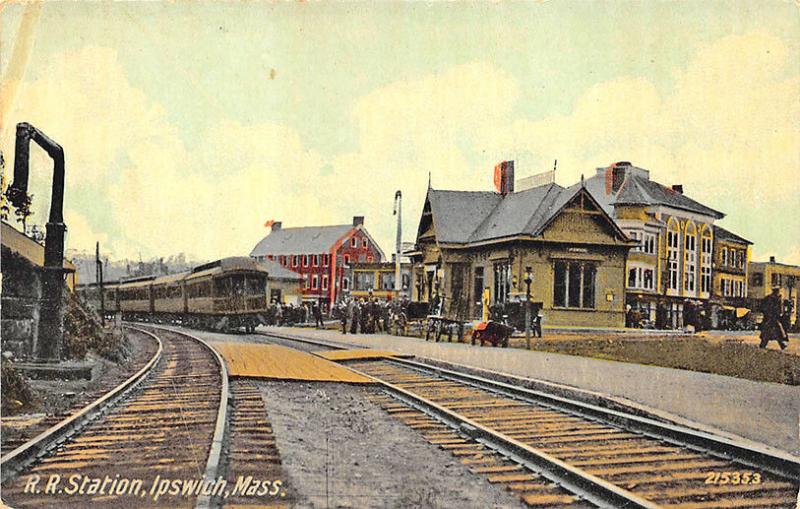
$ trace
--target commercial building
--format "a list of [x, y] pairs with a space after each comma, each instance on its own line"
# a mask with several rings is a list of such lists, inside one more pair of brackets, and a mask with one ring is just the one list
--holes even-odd
[[412, 285], [412, 301], [429, 301], [437, 297], [444, 300], [444, 314], [452, 319], [466, 320], [480, 318], [484, 293], [487, 288], [491, 304], [502, 304], [524, 299], [526, 291], [525, 277], [529, 270], [532, 278], [530, 299], [541, 304], [547, 325], [622, 327], [625, 318], [624, 289], [626, 258], [629, 249], [634, 245], [582, 183], [566, 188], [551, 182], [514, 193], [513, 162], [506, 162], [495, 168], [497, 192], [477, 192], [428, 189], [417, 233], [415, 250], [409, 253], [413, 262]]
[[364, 216], [354, 216], [352, 224], [287, 228], [283, 228], [281, 222], [273, 222], [270, 234], [263, 238], [249, 255], [258, 260], [273, 260], [285, 268], [300, 274], [304, 277], [304, 283], [301, 291], [303, 302], [317, 301], [327, 309], [346, 291], [350, 290], [352, 280], [351, 265], [358, 262], [381, 262], [384, 257], [383, 252], [364, 227]]
[[790, 323], [795, 331], [798, 327], [798, 305], [800, 301], [798, 297], [798, 283], [800, 283], [800, 266], [786, 264], [777, 262], [775, 257], [771, 256], [768, 262], [750, 262], [749, 274], [748, 297], [750, 305], [758, 311], [760, 302], [763, 298], [770, 294], [774, 286], [779, 287], [780, 296], [784, 302], [784, 306], [790, 317]]
[[[394, 300], [395, 296], [395, 288], [396, 266], [392, 260], [387, 262], [357, 263], [352, 264], [352, 287], [349, 295], [355, 298], [367, 298], [371, 296], [383, 300]], [[402, 262], [401, 267], [401, 287], [400, 298], [410, 298], [411, 278], [411, 262]]]
[[736, 307], [745, 307], [747, 303], [747, 292], [748, 274], [752, 242], [737, 235], [721, 227], [715, 225], [714, 233], [713, 293], [711, 301], [727, 306]]
[[[627, 235], [639, 242], [639, 246], [632, 250], [628, 256], [625, 280], [627, 304], [658, 326], [676, 328], [683, 327], [684, 304], [690, 300], [706, 307], [714, 295], [714, 284], [726, 285], [721, 294], [734, 291], [742, 280], [742, 269], [746, 275], [749, 242], [725, 230], [715, 229], [715, 221], [722, 219], [724, 214], [700, 203], [684, 194], [682, 185], [665, 186], [650, 179], [649, 171], [635, 166], [628, 162], [618, 162], [607, 168], [598, 168], [596, 175], [586, 180], [586, 186], [601, 205]], [[724, 246], [734, 250], [735, 261], [715, 265], [715, 258], [719, 261]], [[717, 231], [723, 231], [721, 242], [715, 240]], [[715, 256], [715, 245], [719, 250]], [[659, 307], [663, 310], [659, 318]]]

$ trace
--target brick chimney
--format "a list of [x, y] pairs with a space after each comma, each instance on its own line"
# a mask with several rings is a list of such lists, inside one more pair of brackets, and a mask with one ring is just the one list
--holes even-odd
[[353, 216], [353, 220], [352, 223], [353, 227], [362, 226], [364, 225], [364, 216]]
[[681, 184], [673, 184], [672, 186], [672, 190], [680, 194], [683, 194], [683, 185]]
[[618, 193], [624, 181], [626, 174], [626, 170], [632, 166], [630, 162], [626, 161], [622, 161], [613, 164], [605, 170], [605, 184], [606, 194]]
[[275, 221], [271, 226], [271, 232], [275, 232], [280, 231], [282, 226], [282, 222], [280, 221]]
[[494, 183], [496, 191], [504, 196], [514, 192], [514, 161], [503, 161], [495, 166], [494, 171]]
[[769, 259], [770, 263], [776, 263], [776, 257], [774, 256], [770, 256]]

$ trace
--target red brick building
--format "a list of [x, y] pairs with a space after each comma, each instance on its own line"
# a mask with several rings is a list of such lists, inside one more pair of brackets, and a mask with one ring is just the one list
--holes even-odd
[[283, 228], [281, 222], [275, 222], [272, 226], [271, 232], [256, 245], [249, 256], [259, 260], [273, 260], [286, 268], [303, 275], [304, 281], [302, 290], [303, 300], [307, 302], [318, 301], [327, 309], [343, 295], [349, 293], [352, 283], [351, 264], [361, 262], [382, 262], [384, 257], [383, 252], [365, 228], [363, 216], [354, 216], [352, 224], [342, 225]]

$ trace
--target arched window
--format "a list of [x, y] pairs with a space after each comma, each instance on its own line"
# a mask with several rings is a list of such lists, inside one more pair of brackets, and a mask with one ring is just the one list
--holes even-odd
[[679, 264], [680, 258], [679, 254], [680, 234], [680, 228], [678, 222], [673, 219], [669, 219], [667, 227], [667, 267], [668, 271], [667, 284], [667, 290], [677, 291], [679, 288]]
[[684, 290], [687, 292], [696, 292], [696, 287], [697, 252], [697, 229], [693, 222], [687, 222], [685, 234], [684, 253]]
[[711, 290], [712, 250], [713, 241], [711, 229], [708, 225], [704, 225], [701, 234], [701, 284], [700, 291], [704, 294], [709, 294]]

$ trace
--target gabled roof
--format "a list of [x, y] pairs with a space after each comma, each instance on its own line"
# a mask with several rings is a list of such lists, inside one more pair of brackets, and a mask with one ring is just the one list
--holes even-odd
[[724, 241], [734, 242], [742, 244], [752, 245], [752, 242], [729, 231], [719, 226], [714, 225], [714, 234], [715, 238]]
[[273, 279], [282, 280], [302, 280], [303, 276], [282, 266], [273, 260], [265, 259], [259, 261], [258, 264], [265, 267], [268, 272], [268, 279], [273, 280]]
[[613, 205], [663, 205], [671, 207], [714, 217], [718, 219], [724, 217], [724, 214], [702, 204], [683, 194], [649, 179], [649, 172], [634, 166], [626, 168], [624, 180], [617, 192], [606, 193], [606, 180], [603, 174], [604, 168], [598, 168], [598, 174], [586, 180], [586, 187], [598, 201], [607, 213], [613, 213]]
[[491, 213], [503, 199], [498, 193], [490, 192], [455, 191], [429, 189], [426, 199], [430, 204], [434, 219], [434, 224], [439, 242], [448, 243], [465, 243], [469, 241], [472, 234]]
[[[438, 242], [448, 244], [468, 244], [493, 240], [522, 235], [536, 237], [543, 231], [571, 200], [584, 190], [592, 201], [600, 205], [580, 183], [568, 188], [564, 188], [556, 184], [549, 184], [532, 188], [516, 193], [511, 193], [505, 196], [491, 192], [448, 191], [429, 189], [427, 199], [430, 204]], [[628, 240], [606, 212], [605, 216], [621, 239]]]
[[315, 254], [327, 253], [337, 241], [353, 229], [353, 225], [347, 224], [345, 225], [320, 226], [285, 228], [272, 232], [261, 240], [250, 253], [251, 257], [270, 255]]
[[650, 205], [659, 204], [714, 217], [718, 219], [724, 217], [724, 214], [700, 203], [679, 192], [648, 179], [643, 178], [637, 175], [627, 175], [613, 203], [614, 205], [621, 204], [646, 204]]

